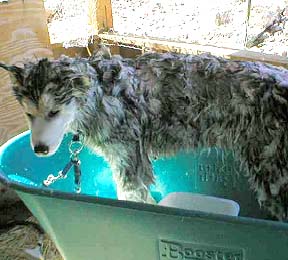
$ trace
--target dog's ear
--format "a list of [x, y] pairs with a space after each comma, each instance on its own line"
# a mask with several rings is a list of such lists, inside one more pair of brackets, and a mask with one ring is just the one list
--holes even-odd
[[24, 75], [24, 69], [21, 68], [16, 66], [11, 65], [7, 65], [3, 63], [0, 62], [0, 67], [8, 71], [13, 84], [20, 85], [22, 86], [23, 85]]

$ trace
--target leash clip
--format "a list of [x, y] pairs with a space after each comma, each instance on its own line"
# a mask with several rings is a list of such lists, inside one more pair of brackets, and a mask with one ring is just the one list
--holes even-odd
[[81, 175], [82, 175], [80, 167], [81, 163], [81, 162], [78, 156], [82, 150], [84, 146], [81, 140], [80, 141], [80, 137], [77, 133], [77, 135], [74, 135], [72, 140], [71, 141], [69, 146], [69, 150], [71, 155], [71, 162], [73, 163], [74, 175], [74, 182], [76, 194], [81, 192]]

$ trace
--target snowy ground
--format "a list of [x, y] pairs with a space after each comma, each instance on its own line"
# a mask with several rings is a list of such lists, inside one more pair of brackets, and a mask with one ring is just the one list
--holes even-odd
[[[257, 34], [262, 31], [264, 27], [274, 19], [277, 13], [281, 12], [285, 7], [285, 18], [288, 18], [288, 0], [251, 0], [255, 3], [252, 7], [251, 11], [250, 24], [248, 32], [248, 35], [250, 39]], [[283, 56], [287, 56], [288, 46], [288, 20], [285, 27], [285, 24], [279, 26], [283, 29], [275, 34], [269, 36], [259, 48], [255, 47], [250, 50], [274, 54], [282, 55]]]
[[[121, 34], [128, 34], [145, 36], [192, 43], [215, 45], [221, 47], [226, 47], [244, 49], [246, 29], [246, 21], [248, 6], [248, 0], [220, 0], [216, 1], [206, 0], [142, 0], [138, 1], [134, 0], [112, 0], [112, 5], [114, 24], [114, 30]], [[252, 0], [252, 5], [248, 29], [248, 40], [259, 34], [265, 28], [266, 24], [270, 22], [275, 18], [277, 13], [287, 5], [288, 1], [280, 0]], [[260, 48], [253, 48], [253, 50], [268, 53], [276, 53], [282, 55], [283, 52], [287, 51], [287, 41], [288, 31], [285, 27], [284, 30], [266, 39], [264, 45]]]
[[243, 47], [245, 36], [245, 23], [246, 9], [247, 5], [240, 2], [235, 5], [236, 0], [221, 0], [217, 1], [205, 0], [198, 1], [184, 0], [168, 0], [164, 1], [158, 0], [142, 0], [138, 1], [132, 0], [126, 0], [123, 6], [123, 0], [112, 0], [112, 5], [114, 24], [114, 30], [121, 34], [132, 34], [184, 42], [230, 46], [237, 48]]
[[64, 47], [83, 46], [87, 46], [90, 37], [93, 33], [93, 29], [88, 23], [88, 0], [73, 0], [69, 1], [55, 0], [44, 0], [44, 5], [49, 14], [48, 19], [48, 27], [50, 39], [51, 43], [63, 43]]
[[[246, 22], [248, 6], [248, 0], [220, 0], [216, 1], [206, 0], [112, 0], [112, 6], [114, 27], [114, 31], [123, 35], [132, 35], [157, 38], [192, 43], [205, 44], [231, 48], [245, 49]], [[93, 34], [93, 30], [88, 23], [88, 0], [72, 0], [68, 1], [54, 0], [45, 0], [45, 8], [54, 14], [50, 18], [48, 25], [51, 41], [53, 43], [64, 43], [65, 46], [87, 46], [89, 37]], [[288, 0], [252, 0], [252, 5], [247, 35], [250, 40], [262, 31], [269, 22], [273, 21], [279, 12], [288, 5]], [[268, 35], [263, 43], [251, 49], [256, 51], [287, 56], [288, 29], [281, 23], [281, 30], [273, 35]], [[288, 10], [284, 13], [288, 19]]]

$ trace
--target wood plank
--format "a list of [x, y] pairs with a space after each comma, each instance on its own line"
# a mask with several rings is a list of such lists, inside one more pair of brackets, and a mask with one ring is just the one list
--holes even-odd
[[[52, 52], [50, 48], [49, 37], [46, 22], [46, 16], [42, 0], [10, 0], [7, 4], [5, 3], [0, 4], [0, 30], [1, 34], [0, 43], [0, 58], [2, 62], [13, 64], [20, 64], [26, 60], [32, 60], [36, 58], [47, 57], [52, 57]], [[13, 136], [27, 128], [27, 126], [20, 106], [12, 95], [10, 85], [10, 79], [7, 72], [1, 69], [0, 72], [0, 128], [0, 144], [4, 142]]]
[[59, 43], [55, 44], [51, 44], [51, 48], [53, 52], [53, 57], [56, 59], [60, 57], [61, 55], [65, 55], [71, 57], [88, 57], [89, 55], [87, 51], [87, 48], [83, 47], [73, 47], [67, 48], [63, 47], [63, 44]]
[[240, 50], [240, 51], [230, 54], [229, 57], [230, 58], [234, 60], [253, 61], [259, 61], [272, 64], [276, 66], [281, 66], [285, 68], [288, 68], [288, 61], [287, 57], [279, 56], [281, 55], [276, 55], [261, 53], [253, 51], [244, 50]]
[[209, 53], [214, 55], [236, 60], [244, 60], [259, 61], [263, 62], [270, 63], [277, 66], [282, 66], [288, 69], [288, 59], [281, 56], [264, 54], [256, 52], [244, 50], [235, 49], [227, 48], [221, 48], [216, 46], [195, 44], [180, 42], [176, 42], [156, 39], [150, 38], [146, 38], [131, 36], [126, 36], [114, 34], [102, 33], [97, 36], [101, 39], [110, 42], [134, 45], [143, 47], [149, 50], [156, 51], [168, 51], [186, 54], [192, 54]]

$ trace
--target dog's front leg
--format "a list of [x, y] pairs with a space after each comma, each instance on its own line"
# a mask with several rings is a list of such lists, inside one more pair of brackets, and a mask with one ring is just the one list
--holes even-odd
[[150, 188], [143, 183], [136, 182], [128, 180], [123, 179], [117, 181], [117, 196], [119, 200], [125, 200], [139, 202], [154, 204], [156, 203], [152, 196], [151, 195], [149, 189]]
[[116, 154], [117, 158], [111, 158], [110, 163], [113, 171], [113, 175], [117, 185], [117, 193], [118, 199], [122, 200], [126, 200], [139, 202], [150, 203], [154, 204], [155, 202], [151, 195], [149, 191], [149, 187], [154, 181], [152, 166], [148, 156], [144, 149], [140, 145], [139, 143], [135, 143], [135, 144], [127, 146], [121, 145], [121, 149], [119, 154]]

